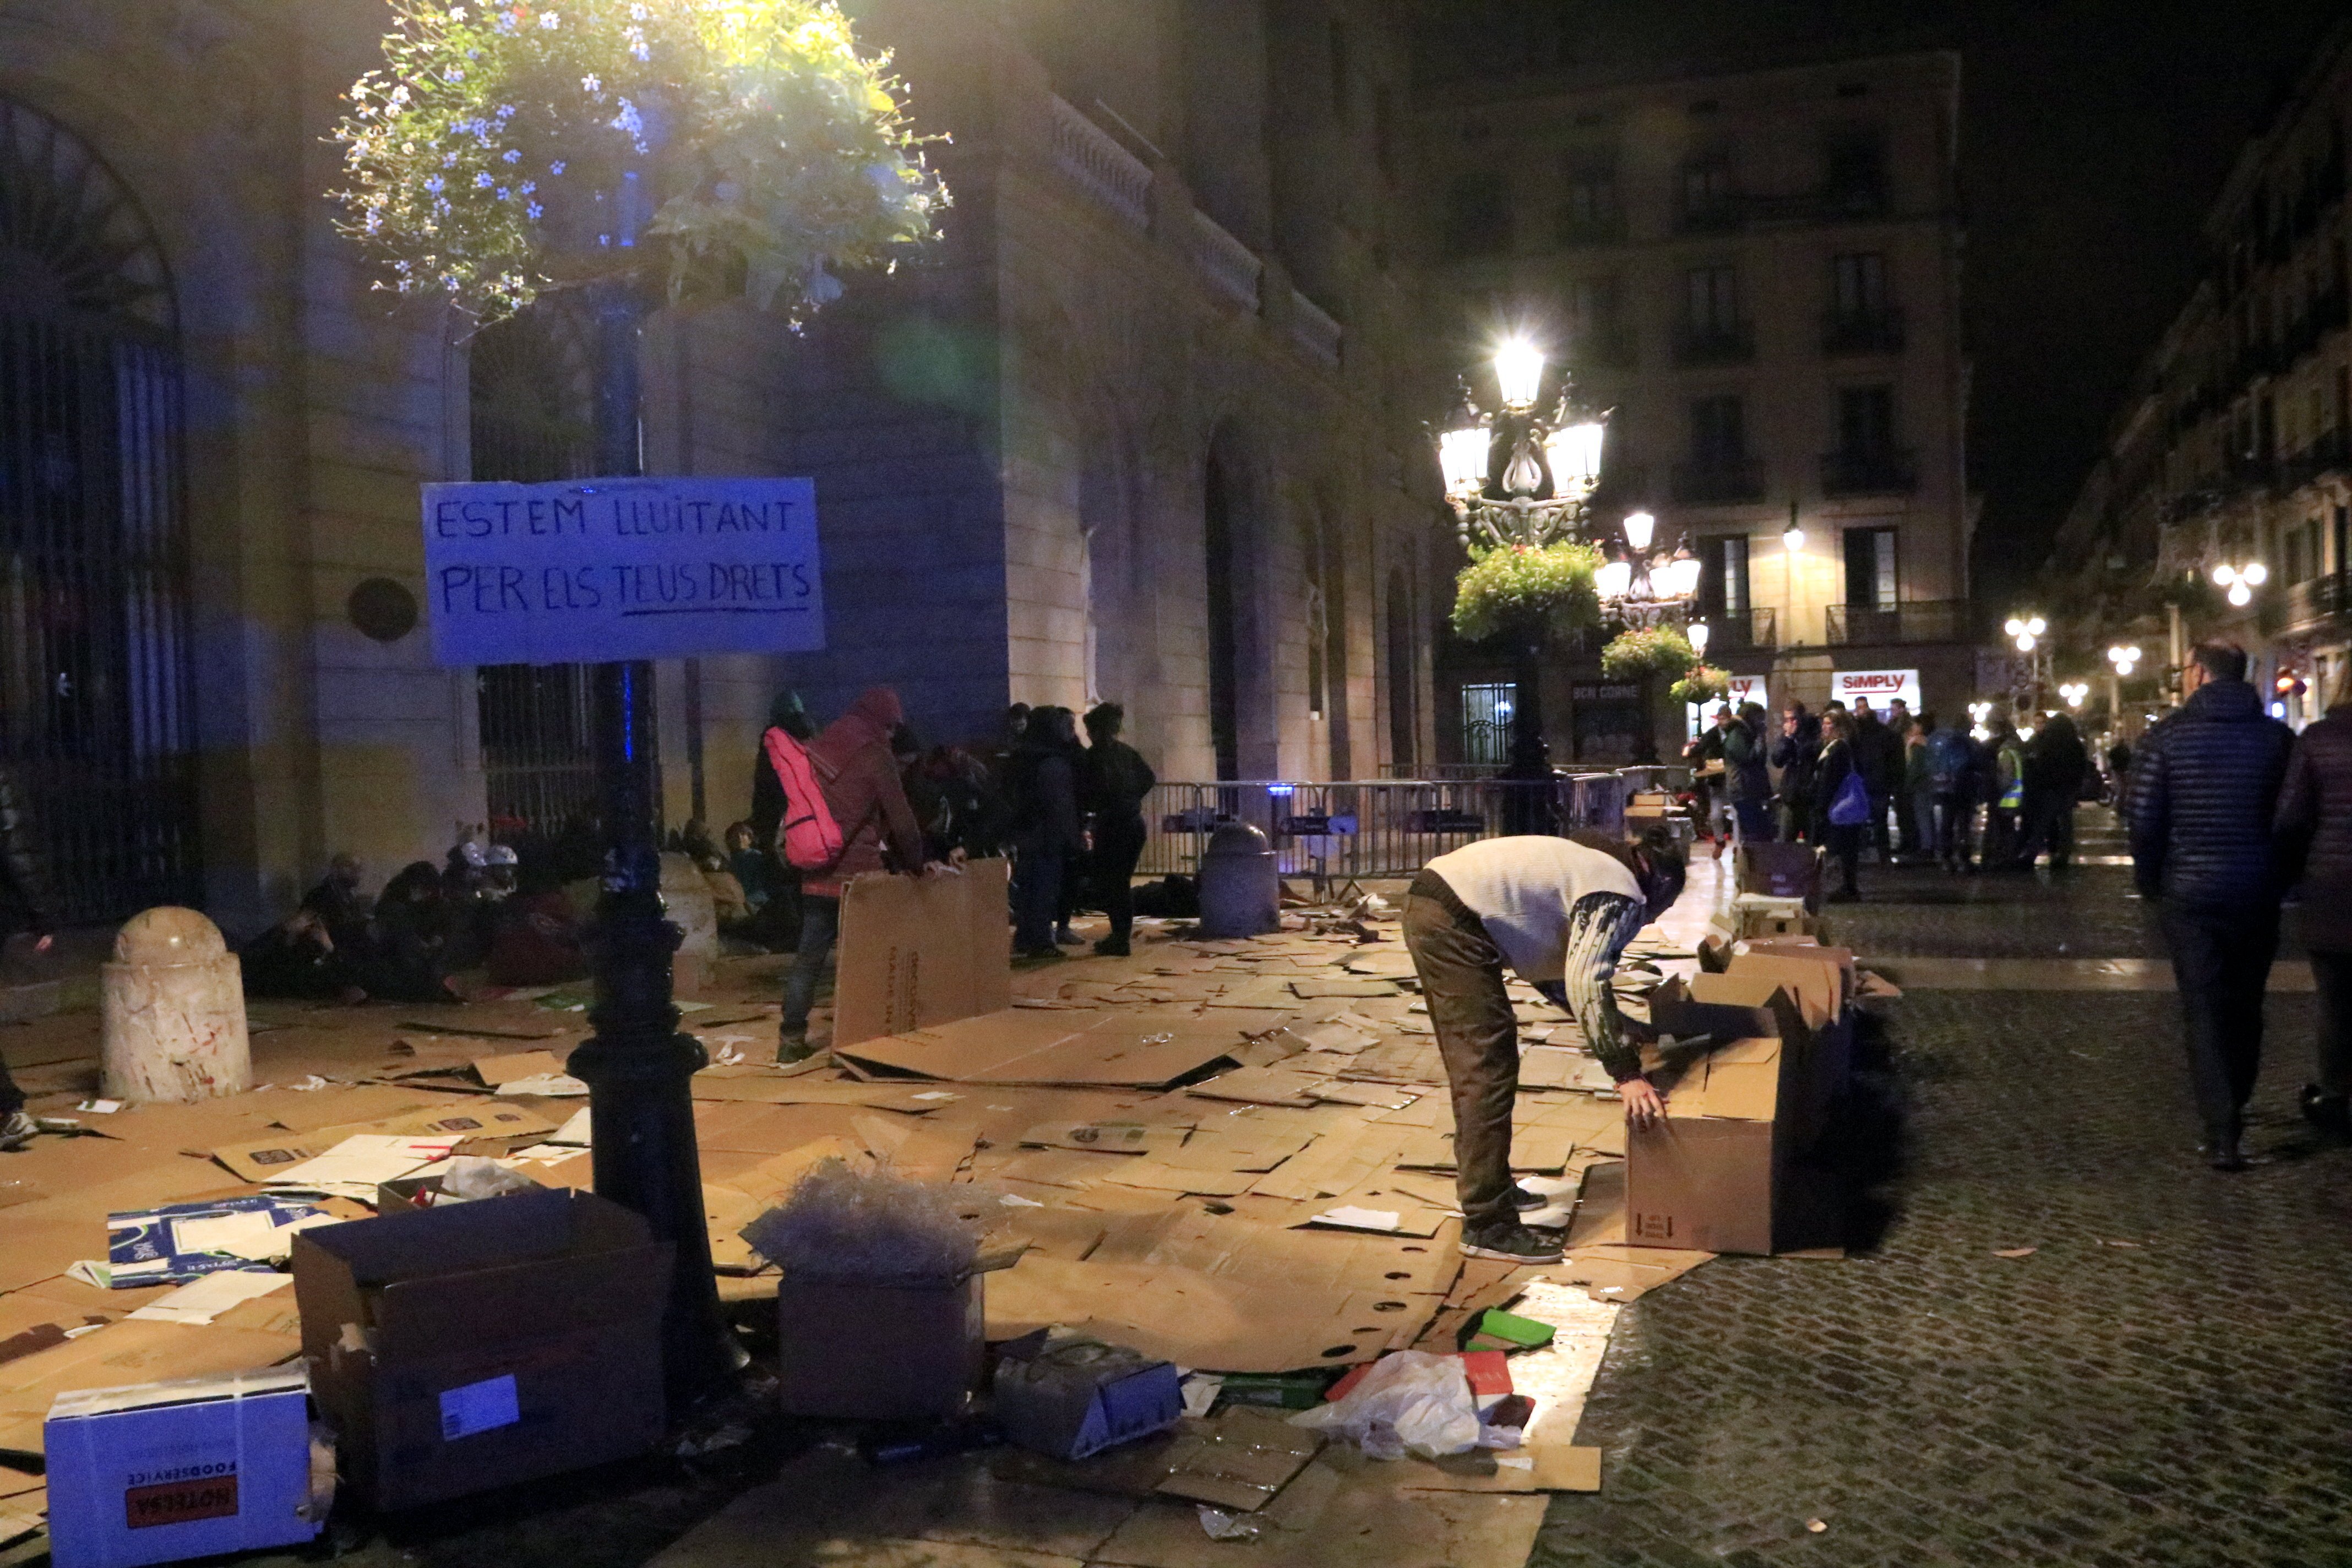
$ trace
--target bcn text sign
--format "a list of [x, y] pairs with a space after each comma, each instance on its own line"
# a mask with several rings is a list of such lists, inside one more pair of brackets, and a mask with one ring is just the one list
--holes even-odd
[[719, 654], [816, 651], [825, 646], [813, 480], [646, 477], [540, 484], [456, 483], [425, 485], [423, 497], [427, 597], [436, 661], [443, 665], [591, 662]]

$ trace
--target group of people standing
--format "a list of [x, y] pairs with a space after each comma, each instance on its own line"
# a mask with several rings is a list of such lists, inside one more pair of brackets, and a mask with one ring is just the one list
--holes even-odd
[[1866, 847], [1882, 865], [1908, 860], [1961, 870], [2027, 871], [2045, 852], [2054, 871], [2065, 870], [2073, 854], [2073, 809], [2096, 771], [2075, 724], [2062, 712], [2024, 734], [2001, 712], [1990, 717], [1983, 739], [1924, 711], [1915, 717], [1898, 698], [1882, 717], [1865, 702], [1832, 701], [1818, 716], [1795, 700], [1783, 709], [1777, 735], [1767, 738], [1765, 710], [1754, 702], [1717, 708], [1713, 725], [1685, 750], [1711, 795], [1707, 816], [1719, 856], [1724, 844], [1777, 837], [1822, 845], [1840, 875], [1828, 898], [1847, 902], [1859, 897], [1858, 868]]
[[1099, 955], [1123, 956], [1129, 953], [1133, 917], [1132, 878], [1148, 837], [1142, 805], [1158, 781], [1141, 754], [1120, 739], [1126, 715], [1120, 704], [1107, 701], [1085, 714], [1086, 742], [1079, 742], [1077, 718], [1068, 707], [1015, 705], [1007, 712], [1003, 791], [1007, 804], [1013, 866], [1013, 901], [1015, 956], [1034, 959], [1060, 958], [1063, 947], [1081, 944], [1070, 921], [1082, 903], [1100, 907], [1110, 921], [1110, 933], [1093, 947]]

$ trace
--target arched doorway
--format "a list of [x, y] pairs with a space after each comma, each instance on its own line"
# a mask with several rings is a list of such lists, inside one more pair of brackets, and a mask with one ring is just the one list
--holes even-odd
[[159, 902], [195, 902], [200, 894], [189, 655], [188, 560], [182, 461], [182, 397], [175, 298], [161, 247], [137, 202], [89, 147], [51, 120], [21, 105], [0, 100], [0, 748], [27, 790], [47, 852], [55, 921], [70, 924], [118, 918]]
[[[540, 482], [588, 477], [593, 473], [593, 364], [583, 322], [559, 302], [546, 300], [483, 330], [471, 340], [468, 362], [470, 469], [476, 480]], [[593, 682], [586, 666], [484, 666], [478, 670], [478, 722], [488, 807], [495, 837], [553, 835], [595, 813], [598, 796], [593, 742]]]

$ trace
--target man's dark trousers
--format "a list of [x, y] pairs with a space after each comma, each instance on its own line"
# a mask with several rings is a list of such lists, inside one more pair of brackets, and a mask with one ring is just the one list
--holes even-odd
[[1447, 1075], [1454, 1116], [1458, 1198], [1465, 1232], [1516, 1218], [1510, 1151], [1518, 1066], [1516, 1018], [1503, 975], [1503, 957], [1480, 921], [1446, 889], [1435, 897], [1423, 890], [1433, 883], [1443, 889], [1442, 879], [1424, 871], [1406, 899], [1402, 921]]
[[2184, 1016], [2185, 1036], [2194, 1092], [2210, 1147], [2226, 1150], [2242, 1132], [2242, 1113], [2258, 1075], [2263, 1040], [2264, 993], [2280, 937], [2277, 905], [2222, 907], [2188, 905], [2168, 900], [2161, 907], [2160, 921], [2170, 952]]

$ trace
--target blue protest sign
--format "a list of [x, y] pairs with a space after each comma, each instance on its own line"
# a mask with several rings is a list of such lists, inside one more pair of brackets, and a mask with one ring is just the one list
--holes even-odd
[[446, 666], [647, 659], [734, 652], [773, 653], [821, 650], [825, 645], [813, 482], [807, 479], [644, 478], [550, 483], [446, 483], [423, 487], [427, 602], [436, 662]]

